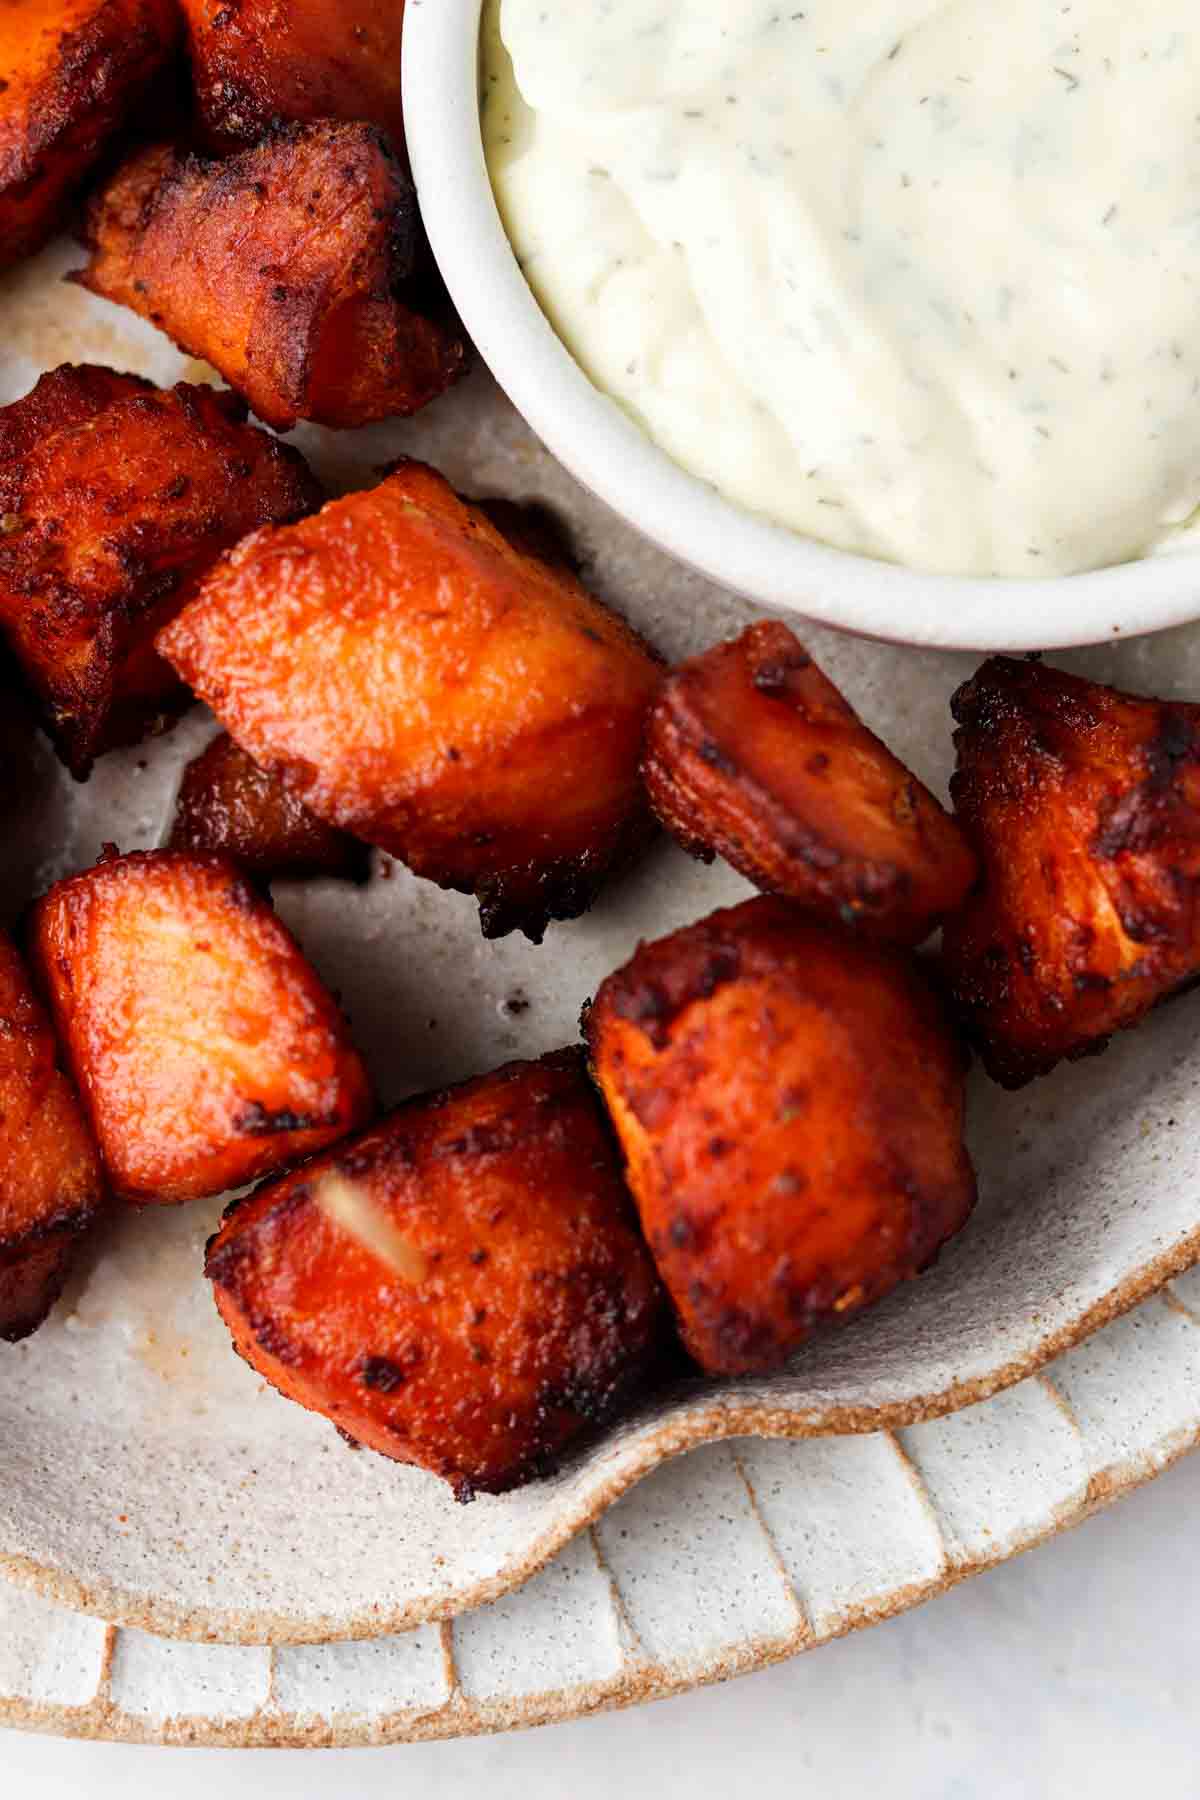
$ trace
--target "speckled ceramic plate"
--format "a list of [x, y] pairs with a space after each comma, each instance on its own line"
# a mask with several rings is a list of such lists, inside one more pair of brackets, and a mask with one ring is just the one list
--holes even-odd
[[[1107, 1054], [1012, 1098], [978, 1081], [970, 1126], [984, 1191], [978, 1216], [932, 1274], [767, 1380], [695, 1384], [657, 1398], [546, 1482], [460, 1508], [439, 1481], [344, 1447], [326, 1423], [277, 1398], [232, 1354], [199, 1271], [216, 1205], [123, 1215], [93, 1250], [50, 1326], [0, 1357], [0, 1570], [46, 1597], [124, 1625], [182, 1638], [290, 1645], [393, 1634], [485, 1603], [529, 1577], [637, 1481], [680, 1451], [717, 1438], [900, 1429], [1009, 1387], [1189, 1266], [1200, 1251], [1197, 998], [1170, 1007]], [[585, 920], [551, 931], [544, 946], [480, 940], [473, 907], [382, 864], [364, 892], [324, 883], [279, 889], [279, 907], [342, 996], [387, 1100], [573, 1039], [581, 1002], [636, 943], [745, 891], [732, 872], [698, 867], [664, 844]], [[429, 456], [464, 490], [543, 500], [569, 522], [593, 583], [674, 656], [742, 624], [746, 608], [648, 548], [570, 482], [480, 372], [416, 422], [344, 436], [297, 434], [331, 484], [354, 485], [401, 449]], [[708, 1478], [735, 1484], [734, 1539], [755, 1509], [729, 1452], [715, 1452], [664, 1471], [627, 1506], [619, 1584], [649, 1667], [676, 1659], [674, 1609], [695, 1620], [701, 1669], [721, 1665], [715, 1644], [794, 1647], [817, 1628], [770, 1555], [722, 1625], [723, 1510], [705, 1499]], [[88, 863], [106, 839], [128, 850], [160, 841], [178, 769], [213, 727], [196, 713], [164, 740], [105, 760], [86, 788], [72, 787], [43, 748], [10, 751], [0, 803], [5, 913], [57, 875]], [[1042, 1532], [1087, 1502], [1087, 1459], [1068, 1414], [1036, 1383], [993, 1410], [929, 1429], [930, 1454], [953, 1489], [951, 1541], [972, 1546]], [[906, 1531], [885, 1495], [834, 1555], [824, 1544], [839, 1506], [864, 1504], [846, 1470], [903, 1468], [887, 1438], [866, 1444], [749, 1450], [743, 1464], [798, 1557], [814, 1532], [836, 1565], [820, 1576], [848, 1619], [876, 1591], [896, 1599], [945, 1578], [946, 1550], [904, 1573]], [[105, 361], [168, 379], [197, 374], [150, 329], [55, 279], [71, 255], [63, 246], [0, 282], [1, 400], [23, 391], [41, 369], [65, 359]], [[875, 646], [814, 631], [811, 646], [863, 712], [927, 780], [943, 786], [952, 755], [946, 701], [970, 660]], [[1095, 673], [1181, 695], [1200, 695], [1200, 630], [1072, 658]], [[1016, 1525], [996, 1509], [988, 1454], [954, 1473], [959, 1443], [990, 1442], [988, 1418], [1009, 1421], [1011, 1447], [1061, 1459], [1061, 1489], [1026, 1494], [1029, 1471], [1007, 1466]], [[1158, 1365], [1131, 1354], [1107, 1362], [1115, 1404], [1160, 1405]], [[711, 1512], [706, 1581], [663, 1586], [672, 1556], [684, 1567]], [[811, 1471], [833, 1471], [822, 1513], [808, 1514]], [[1191, 1343], [1191, 1326], [1172, 1312], [1165, 1328]], [[130, 1636], [129, 1668], [154, 1653]], [[562, 1568], [588, 1571], [586, 1541]]]
[[377, 1744], [533, 1725], [679, 1692], [787, 1657], [912, 1606], [1074, 1523], [1162, 1468], [1195, 1442], [1200, 1426], [1200, 1281], [1193, 1274], [1024, 1383], [970, 1409], [894, 1433], [789, 1443], [746, 1440], [702, 1449], [653, 1473], [520, 1590], [455, 1620], [365, 1642], [268, 1648], [180, 1643], [73, 1613], [35, 1594], [0, 1583], [0, 1723], [47, 1731], [149, 1742], [303, 1746]]

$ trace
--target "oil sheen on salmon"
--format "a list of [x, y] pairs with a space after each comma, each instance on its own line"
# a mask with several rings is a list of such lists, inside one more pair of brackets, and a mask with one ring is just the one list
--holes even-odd
[[817, 539], [926, 571], [1044, 577], [1113, 564], [1196, 539], [1200, 505], [1200, 7], [1187, 0], [733, 0], [486, 0], [483, 51], [484, 128], [492, 180], [512, 243], [542, 307], [580, 364], [674, 459], [744, 506]]

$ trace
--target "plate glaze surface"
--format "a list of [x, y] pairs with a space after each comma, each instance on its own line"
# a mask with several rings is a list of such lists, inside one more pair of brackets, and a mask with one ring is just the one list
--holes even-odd
[[[327, 1424], [276, 1397], [231, 1352], [199, 1270], [218, 1204], [122, 1215], [93, 1247], [52, 1323], [24, 1346], [0, 1348], [0, 1570], [47, 1598], [125, 1626], [181, 1638], [283, 1646], [389, 1635], [473, 1608], [524, 1581], [640, 1478], [681, 1451], [716, 1438], [897, 1430], [999, 1392], [1144, 1298], [1200, 1255], [1199, 999], [1167, 1008], [1101, 1059], [1067, 1069], [1018, 1097], [974, 1080], [970, 1128], [984, 1192], [977, 1217], [933, 1272], [866, 1318], [812, 1346], [772, 1379], [692, 1384], [652, 1401], [545, 1482], [459, 1508], [439, 1481], [344, 1447]], [[473, 904], [415, 881], [382, 859], [365, 891], [328, 883], [277, 887], [277, 905], [343, 998], [386, 1101], [575, 1039], [580, 1004], [636, 944], [746, 892], [732, 871], [695, 865], [664, 843], [585, 920], [552, 929], [544, 946], [480, 940]], [[589, 581], [674, 657], [741, 627], [750, 610], [644, 544], [560, 470], [481, 371], [416, 421], [339, 436], [304, 428], [295, 437], [332, 487], [362, 485], [401, 450], [430, 458], [464, 491], [543, 501], [570, 526]], [[40, 741], [3, 744], [1, 904], [6, 919], [57, 875], [87, 865], [107, 839], [131, 850], [161, 841], [179, 769], [214, 727], [195, 711], [168, 737], [105, 759], [85, 788], [71, 785]], [[104, 361], [167, 380], [205, 376], [147, 326], [55, 279], [75, 255], [62, 245], [0, 282], [5, 343], [0, 402], [23, 392], [42, 369], [67, 359]], [[952, 757], [947, 699], [975, 658], [888, 648], [813, 629], [809, 646], [866, 717], [926, 780], [943, 790]], [[1183, 697], [1200, 696], [1200, 628], [1061, 659], [1105, 679]], [[657, 1473], [664, 1523], [642, 1539], [652, 1585], [655, 1530], [687, 1537], [708, 1467], [736, 1467], [723, 1450]], [[866, 1452], [826, 1446], [753, 1449], [785, 1473]], [[1081, 1460], [1060, 1500], [1036, 1513], [1035, 1536], [1086, 1504]], [[753, 1638], [798, 1648], [799, 1615], [782, 1605]], [[992, 1530], [982, 1495], [962, 1505], [964, 1531]], [[1112, 1362], [1114, 1390], [1151, 1379]], [[1058, 1407], [1036, 1383], [1018, 1404]], [[924, 1564], [892, 1594], [934, 1579]], [[1168, 1307], [1175, 1332], [1192, 1326]]]

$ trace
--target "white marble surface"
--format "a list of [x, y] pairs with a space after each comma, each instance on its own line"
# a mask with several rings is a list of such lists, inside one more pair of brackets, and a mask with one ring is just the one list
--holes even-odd
[[39, 1800], [210, 1800], [216, 1783], [223, 1800], [376, 1800], [376, 1796], [447, 1796], [485, 1789], [489, 1800], [606, 1800], [610, 1792], [659, 1800], [721, 1800], [771, 1791], [852, 1800], [885, 1790], [889, 1800], [1123, 1800], [1130, 1794], [1200, 1797], [1200, 1711], [1195, 1673], [1200, 1661], [1200, 1456], [1192, 1456], [1153, 1484], [1078, 1530], [897, 1620], [761, 1674], [660, 1705], [506, 1737], [349, 1752], [163, 1750], [64, 1742], [0, 1732], [0, 1795], [35, 1793]]

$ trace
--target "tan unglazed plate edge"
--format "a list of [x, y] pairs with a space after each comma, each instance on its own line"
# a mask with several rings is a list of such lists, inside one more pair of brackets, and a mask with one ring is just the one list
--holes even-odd
[[[1010, 1388], [1172, 1279], [1200, 1256], [1200, 1133], [1200, 1071], [1193, 998], [1168, 1008], [1097, 1061], [1069, 1068], [1015, 1097], [973, 1079], [971, 1137], [983, 1183], [980, 1212], [931, 1274], [767, 1379], [686, 1387], [650, 1401], [545, 1482], [461, 1509], [431, 1477], [344, 1448], [325, 1423], [280, 1400], [232, 1355], [199, 1269], [215, 1205], [124, 1214], [91, 1252], [50, 1325], [0, 1357], [0, 1437], [7, 1449], [0, 1499], [0, 1568], [19, 1585], [120, 1626], [202, 1641], [291, 1645], [384, 1636], [476, 1608], [531, 1577], [586, 1526], [601, 1528], [608, 1508], [665, 1461], [712, 1439], [939, 1429], [922, 1423]], [[484, 945], [471, 907], [382, 862], [362, 892], [320, 882], [276, 890], [277, 905], [342, 998], [387, 1102], [574, 1039], [581, 1003], [636, 944], [746, 892], [730, 870], [698, 866], [664, 844], [579, 923], [553, 930], [540, 950], [516, 939]], [[296, 434], [331, 487], [365, 486], [398, 453], [428, 456], [464, 491], [541, 501], [567, 521], [591, 583], [675, 658], [742, 626], [751, 609], [644, 542], [564, 473], [481, 370], [418, 419], [354, 434]], [[214, 729], [198, 711], [165, 738], [104, 760], [86, 788], [70, 785], [41, 743], [17, 750], [19, 778], [0, 799], [0, 831], [10, 851], [0, 882], [3, 917], [60, 874], [89, 864], [106, 838], [129, 850], [160, 842], [180, 768]], [[136, 369], [161, 381], [204, 378], [148, 327], [57, 279], [77, 254], [62, 244], [0, 281], [6, 348], [0, 403], [25, 390], [41, 369], [71, 357]], [[978, 658], [876, 645], [814, 627], [804, 635], [824, 667], [919, 775], [943, 791], [952, 760], [947, 698]], [[1062, 658], [1100, 678], [1194, 699], [1200, 692], [1200, 627]], [[1093, 1503], [1075, 1493], [1028, 1524], [1026, 1542]], [[707, 1452], [677, 1464], [688, 1482]]]

